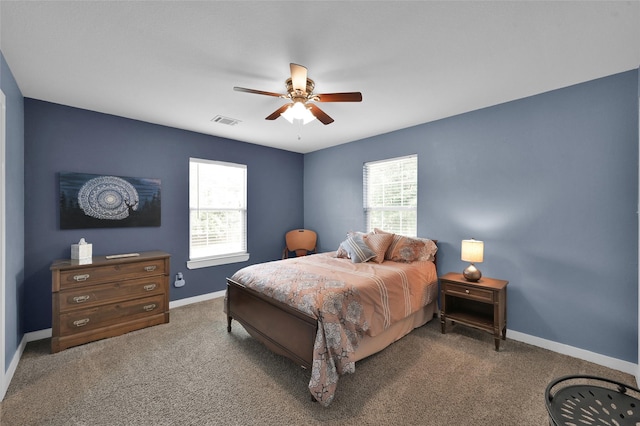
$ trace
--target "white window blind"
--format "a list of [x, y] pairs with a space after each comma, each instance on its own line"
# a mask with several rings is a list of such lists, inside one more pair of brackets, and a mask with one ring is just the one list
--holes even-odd
[[246, 226], [247, 210], [246, 165], [190, 158], [189, 193], [190, 219], [190, 249], [188, 267], [193, 268], [248, 260]]
[[371, 232], [375, 227], [383, 230], [408, 236], [417, 236], [417, 155], [365, 163], [363, 169], [364, 193], [364, 206], [367, 229]]

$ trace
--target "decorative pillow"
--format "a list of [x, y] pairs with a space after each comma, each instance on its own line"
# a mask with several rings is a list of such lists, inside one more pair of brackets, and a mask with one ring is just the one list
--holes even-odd
[[418, 260], [421, 261], [429, 261], [433, 262], [435, 259], [435, 255], [438, 249], [437, 245], [433, 240], [427, 239], [417, 238], [425, 243], [425, 244], [419, 255]]
[[[336, 257], [341, 258], [349, 258], [349, 255], [342, 243], [341, 243], [337, 251], [336, 252]], [[348, 231], [346, 235], [347, 237], [357, 235], [363, 236], [366, 235], [365, 233], [356, 231]]]
[[393, 240], [385, 254], [385, 258], [392, 261], [409, 263], [418, 260], [425, 245], [424, 241], [396, 234], [394, 234]]
[[349, 257], [353, 263], [358, 263], [365, 262], [375, 257], [376, 253], [372, 251], [369, 247], [365, 242], [362, 235], [354, 234], [356, 235], [349, 235], [346, 240], [342, 242], [340, 246], [347, 252]]
[[[349, 254], [342, 244], [341, 242], [339, 247], [337, 251], [336, 252], [336, 257], [339, 257], [345, 259], [349, 259]], [[354, 235], [358, 235], [362, 237], [364, 239], [366, 235], [370, 235], [363, 232], [357, 231], [351, 231], [347, 232], [347, 237], [353, 237]]]
[[[397, 234], [393, 234], [394, 237], [385, 254], [385, 259], [390, 260], [409, 263], [416, 260], [421, 261], [434, 261], [438, 248], [433, 240], [422, 238], [413, 238], [404, 236]], [[374, 234], [391, 234], [375, 227]]]
[[392, 235], [393, 237], [391, 242], [385, 253], [385, 259], [390, 260], [402, 262], [409, 262], [414, 261], [417, 255], [412, 254], [409, 248], [406, 247], [407, 243], [405, 236], [399, 234], [395, 234], [382, 230], [378, 228], [374, 228], [374, 233], [377, 234], [388, 235]]
[[341, 243], [339, 247], [336, 252], [336, 257], [339, 258], [349, 258], [349, 256], [347, 252], [342, 243]]
[[371, 260], [377, 263], [382, 263], [385, 259], [385, 255], [386, 251], [393, 240], [394, 236], [395, 235], [386, 233], [384, 234], [366, 234], [363, 238], [366, 244], [371, 248], [375, 255]]
[[378, 228], [374, 228], [373, 234], [392, 234], [393, 236], [393, 233], [382, 230]]

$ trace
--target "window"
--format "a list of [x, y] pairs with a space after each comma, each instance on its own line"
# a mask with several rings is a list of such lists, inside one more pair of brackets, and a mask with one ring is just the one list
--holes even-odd
[[375, 227], [383, 230], [408, 236], [417, 236], [417, 155], [365, 163], [363, 169], [364, 191], [364, 206], [367, 229], [371, 232]]
[[192, 269], [248, 260], [246, 230], [247, 214], [246, 165], [190, 158], [189, 193], [190, 225], [190, 248], [188, 268]]

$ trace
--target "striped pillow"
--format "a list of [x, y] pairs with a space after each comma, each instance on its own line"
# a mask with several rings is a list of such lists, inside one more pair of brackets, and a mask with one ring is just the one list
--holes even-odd
[[374, 251], [375, 255], [371, 260], [377, 263], [382, 263], [385, 259], [385, 254], [388, 248], [392, 242], [394, 238], [394, 234], [374, 234], [372, 233], [364, 235], [364, 239], [367, 245]]
[[362, 235], [356, 234], [354, 235], [350, 235], [341, 243], [340, 247], [344, 249], [348, 253], [349, 257], [353, 263], [360, 263], [365, 262], [375, 257], [376, 253], [372, 251], [363, 239]]
[[[412, 238], [397, 234], [392, 234], [393, 238], [386, 251], [385, 256], [386, 260], [409, 263], [415, 261], [434, 261], [438, 248], [434, 241], [426, 238]], [[377, 228], [374, 229], [375, 234], [384, 235], [389, 235], [390, 233]]]

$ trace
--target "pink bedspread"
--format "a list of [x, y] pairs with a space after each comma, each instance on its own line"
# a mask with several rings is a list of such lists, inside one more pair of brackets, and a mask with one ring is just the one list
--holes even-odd
[[242, 269], [233, 275], [232, 279], [318, 319], [318, 330], [314, 346], [313, 359], [309, 388], [314, 398], [327, 407], [333, 400], [340, 375], [354, 372], [355, 366], [353, 355], [364, 335], [377, 336], [395, 322], [403, 319], [435, 300], [437, 296], [437, 274], [433, 262], [400, 263], [389, 261], [378, 264], [369, 262], [354, 264], [348, 259], [336, 258], [334, 252], [331, 252], [253, 265]]

